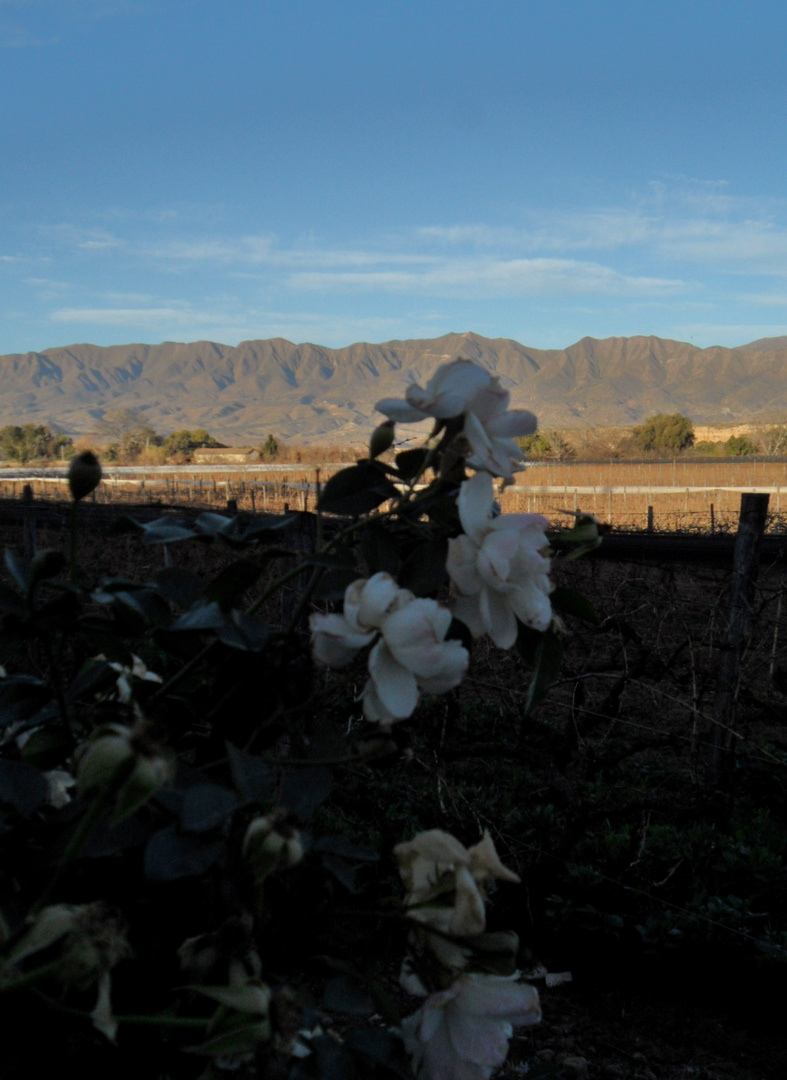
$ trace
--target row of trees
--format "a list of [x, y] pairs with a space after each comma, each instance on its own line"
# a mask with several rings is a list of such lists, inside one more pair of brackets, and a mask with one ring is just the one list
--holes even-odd
[[696, 441], [693, 423], [690, 418], [680, 413], [668, 414], [655, 414], [636, 427], [627, 429], [613, 428], [577, 433], [578, 437], [571, 441], [570, 434], [551, 429], [543, 429], [519, 442], [530, 459], [560, 461], [578, 458], [587, 460], [608, 459], [624, 459], [643, 455], [672, 456], [689, 452], [704, 455], [716, 455], [737, 457], [758, 454], [769, 456], [787, 455], [787, 422], [765, 425], [747, 435], [733, 435], [717, 442]]
[[165, 437], [158, 433], [138, 411], [130, 409], [117, 409], [106, 412], [98, 422], [92, 436], [95, 441], [103, 446], [103, 459], [112, 462], [134, 462], [146, 453], [155, 457], [188, 460], [195, 449], [202, 447], [219, 447], [223, 446], [203, 428], [191, 430], [181, 429]]
[[[704, 455], [742, 456], [760, 454], [767, 456], [787, 455], [787, 422], [766, 425], [747, 435], [733, 435], [723, 442], [696, 441], [692, 420], [681, 413], [653, 415], [633, 429], [600, 429], [573, 442], [560, 430], [546, 428], [518, 441], [532, 460], [619, 459], [647, 454], [672, 456], [690, 451]], [[118, 409], [107, 412], [98, 422], [88, 441], [100, 447], [103, 460], [112, 463], [132, 463], [146, 457], [150, 463], [188, 462], [197, 448], [220, 448], [224, 446], [203, 428], [181, 429], [166, 436], [159, 434], [136, 410]], [[68, 436], [33, 423], [20, 426], [8, 425], [0, 429], [0, 458], [23, 464], [39, 460], [69, 460], [75, 452], [74, 441]], [[273, 461], [280, 457], [283, 449], [274, 434], [270, 433], [258, 449], [263, 460]], [[294, 460], [301, 461], [301, 452], [296, 452]]]
[[[98, 422], [88, 441], [101, 447], [102, 458], [109, 462], [133, 462], [146, 455], [156, 460], [189, 460], [195, 449], [202, 447], [220, 447], [224, 446], [203, 428], [178, 430], [164, 437], [160, 434], [135, 410], [119, 409], [107, 412]], [[0, 458], [22, 464], [35, 461], [70, 460], [75, 452], [74, 440], [43, 425], [30, 423], [23, 425], [7, 425], [0, 429]], [[269, 436], [264, 448], [276, 455], [277, 444], [273, 436]]]
[[32, 424], [21, 425], [7, 425], [0, 429], [0, 454], [4, 459], [18, 462], [22, 464], [39, 459], [70, 459], [74, 451], [73, 440], [62, 434], [52, 432], [47, 426]]

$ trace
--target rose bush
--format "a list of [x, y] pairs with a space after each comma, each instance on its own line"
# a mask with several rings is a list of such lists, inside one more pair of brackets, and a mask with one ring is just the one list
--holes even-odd
[[[209, 1058], [206, 1080], [232, 1066], [243, 1078], [273, 1073], [292, 1079], [363, 1074], [370, 1058], [390, 1074], [403, 1075], [403, 1046], [419, 1078], [482, 1080], [504, 1060], [512, 1026], [538, 1021], [536, 991], [516, 981], [517, 934], [486, 926], [492, 888], [515, 888], [520, 877], [500, 860], [488, 829], [469, 847], [439, 828], [423, 831], [395, 847], [405, 898], [390, 895], [387, 875], [367, 873], [381, 855], [381, 826], [358, 839], [366, 820], [342, 794], [362, 777], [368, 805], [376, 805], [378, 778], [439, 757], [442, 737], [419, 740], [420, 697], [459, 691], [471, 665], [472, 639], [486, 633], [499, 648], [517, 647], [534, 668], [528, 710], [554, 677], [559, 636], [553, 616], [552, 549], [537, 515], [494, 515], [492, 476], [509, 481], [523, 458], [513, 438], [535, 430], [532, 413], [509, 409], [510, 395], [489, 372], [464, 359], [440, 368], [424, 387], [409, 386], [405, 400], [378, 403], [387, 419], [373, 436], [368, 457], [330, 477], [320, 494], [314, 551], [292, 540], [292, 519], [217, 515], [115, 523], [166, 556], [149, 581], [134, 582], [119, 574], [95, 580], [89, 560], [80, 561], [80, 519], [102, 472], [93, 454], [82, 454], [69, 471], [72, 504], [65, 552], [5, 553], [9, 583], [0, 587], [0, 810], [0, 990], [30, 1014], [20, 1030], [34, 1029], [37, 1010], [62, 1024], [91, 1024], [126, 1051], [128, 1032], [146, 1028], [160, 1058], [148, 1071], [187, 1075], [173, 1059], [180, 1051]], [[421, 1003], [404, 1021], [375, 984], [382, 961], [380, 915], [396, 920], [402, 952], [401, 985]], [[395, 453], [397, 421], [435, 420], [423, 445]], [[188, 565], [189, 544], [222, 552], [223, 566], [207, 580]], [[590, 548], [597, 539], [594, 521], [586, 517], [552, 546]], [[327, 957], [325, 994], [318, 1007], [302, 987], [315, 982], [316, 957]], [[360, 693], [353, 664], [366, 653]], [[277, 595], [288, 585], [297, 590], [284, 604]], [[407, 827], [393, 814], [385, 829]], [[63, 1067], [59, 1058], [30, 1070]], [[371, 1019], [384, 1006], [386, 1027]]]

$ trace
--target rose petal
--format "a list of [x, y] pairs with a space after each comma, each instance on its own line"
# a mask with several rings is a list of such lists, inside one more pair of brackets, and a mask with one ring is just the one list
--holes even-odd
[[526, 410], [512, 410], [489, 420], [486, 424], [486, 430], [494, 437], [502, 437], [517, 438], [527, 436], [536, 432], [538, 425], [537, 417], [532, 413]]
[[475, 543], [480, 544], [483, 537], [491, 522], [491, 513], [494, 497], [492, 479], [487, 472], [479, 472], [461, 485], [457, 503], [460, 520], [465, 533]]
[[483, 586], [483, 581], [478, 571], [476, 563], [478, 552], [478, 547], [469, 537], [464, 534], [448, 540], [448, 553], [446, 563], [446, 571], [459, 592], [465, 595], [477, 594]]
[[487, 632], [499, 649], [510, 649], [516, 641], [517, 635], [516, 619], [514, 613], [503, 595], [489, 588], [484, 588], [480, 595], [480, 613]]
[[377, 696], [382, 705], [395, 717], [402, 719], [409, 717], [415, 709], [418, 701], [418, 689], [414, 675], [396, 660], [382, 639], [373, 648], [369, 656], [369, 671], [374, 682]]
[[366, 627], [379, 627], [386, 613], [391, 607], [397, 597], [398, 585], [392, 576], [385, 572], [378, 572], [367, 581], [361, 593], [357, 617], [360, 624]]
[[408, 423], [416, 423], [428, 418], [430, 414], [405, 402], [398, 399], [382, 399], [376, 403], [375, 410], [379, 411], [395, 422]]
[[334, 614], [326, 615], [315, 613], [310, 618], [310, 626], [312, 634], [312, 645], [315, 659], [331, 667], [340, 668], [348, 665], [360, 649], [371, 643], [375, 635], [375, 631], [364, 633], [357, 633], [342, 615]]

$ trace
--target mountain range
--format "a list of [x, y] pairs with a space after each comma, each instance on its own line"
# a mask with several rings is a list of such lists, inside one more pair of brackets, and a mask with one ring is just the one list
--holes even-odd
[[134, 409], [162, 435], [178, 429], [201, 427], [228, 445], [257, 445], [270, 432], [283, 439], [305, 443], [365, 443], [372, 425], [381, 419], [373, 404], [382, 397], [402, 397], [409, 378], [423, 383], [439, 365], [457, 357], [470, 358], [494, 373], [511, 392], [512, 407], [527, 407], [538, 415], [542, 427], [585, 428], [633, 424], [656, 412], [682, 412], [701, 424], [763, 422], [787, 417], [787, 336], [761, 339], [737, 348], [698, 348], [691, 344], [649, 336], [583, 339], [563, 350], [538, 350], [509, 339], [489, 339], [468, 331], [426, 340], [391, 341], [381, 344], [356, 343], [340, 350], [276, 339], [241, 342], [236, 348], [210, 342], [118, 345], [109, 347], [80, 344], [0, 357], [0, 425], [33, 422], [55, 427], [71, 435], [88, 434], [109, 410]]

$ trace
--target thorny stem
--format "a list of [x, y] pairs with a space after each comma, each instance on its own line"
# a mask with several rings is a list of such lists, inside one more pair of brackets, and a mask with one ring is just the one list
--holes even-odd
[[63, 688], [60, 669], [56, 663], [51, 644], [48, 636], [43, 636], [42, 643], [47, 660], [58, 705], [58, 709], [62, 723], [73, 743], [73, 735], [68, 715], [66, 701]]
[[29, 987], [57, 973], [60, 968], [61, 964], [59, 960], [57, 960], [33, 969], [24, 973], [16, 978], [0, 983], [0, 993], [8, 993]]
[[30, 909], [29, 917], [37, 915], [46, 905], [65, 874], [70, 863], [78, 856], [92, 829], [106, 813], [128, 771], [124, 761], [106, 786], [93, 801], [83, 816], [66, 849], [52, 877], [37, 900]]
[[[113, 1019], [120, 1025], [137, 1026], [154, 1026], [173, 1029], [206, 1029], [212, 1021], [211, 1017], [204, 1018], [182, 1017], [163, 1015], [130, 1014], [128, 1015], [113, 1015]], [[35, 995], [51, 1008], [56, 1011], [88, 1020], [92, 1020], [92, 1015], [86, 1011], [62, 1004], [37, 989]]]
[[77, 525], [78, 501], [73, 498], [71, 507], [70, 518], [70, 555], [69, 559], [70, 565], [70, 581], [74, 584], [77, 580], [78, 575], [77, 562]]

